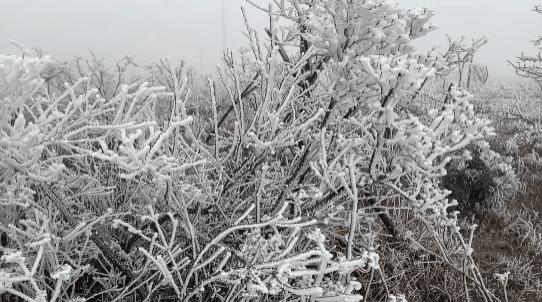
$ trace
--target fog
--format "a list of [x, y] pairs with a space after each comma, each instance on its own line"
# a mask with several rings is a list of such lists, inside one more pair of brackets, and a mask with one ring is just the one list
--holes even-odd
[[[134, 0], [83, 0], [77, 1], [69, 0], [41, 1], [1, 0], [0, 5], [0, 53], [12, 53], [18, 51], [8, 42], [11, 37], [27, 47], [39, 47], [59, 59], [69, 59], [79, 55], [87, 55], [90, 48], [98, 57], [106, 57], [110, 63], [126, 55], [134, 56], [139, 63], [146, 64], [153, 62], [164, 56], [169, 56], [177, 60], [182, 58], [195, 68], [208, 72], [219, 62], [224, 47], [235, 50], [246, 42], [242, 33], [244, 26], [240, 9], [241, 5], [246, 7], [252, 25], [261, 28], [267, 24], [266, 16], [242, 0], [156, 0], [152, 1]], [[446, 33], [456, 37], [465, 36], [469, 39], [485, 35], [489, 38], [489, 43], [479, 52], [478, 61], [489, 66], [491, 77], [512, 77], [513, 71], [505, 60], [512, 59], [523, 51], [535, 52], [529, 42], [542, 33], [542, 18], [530, 10], [538, 2], [530, 0], [515, 1], [493, 0], [404, 0], [399, 2], [403, 8], [427, 7], [434, 9], [437, 13], [433, 20], [439, 29], [415, 43], [422, 51], [436, 45], [447, 46]]]

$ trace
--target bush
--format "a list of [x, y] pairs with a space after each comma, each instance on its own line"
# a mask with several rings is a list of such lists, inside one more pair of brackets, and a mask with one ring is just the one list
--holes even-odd
[[448, 174], [444, 177], [443, 182], [445, 187], [452, 191], [451, 197], [458, 200], [460, 210], [473, 210], [477, 208], [503, 208], [517, 194], [521, 192], [522, 188], [522, 183], [512, 166], [512, 158], [508, 157], [504, 157], [492, 150], [487, 142], [478, 142], [469, 148], [471, 156], [468, 160], [462, 159], [451, 162], [447, 168]]
[[[438, 53], [416, 54], [409, 42], [432, 30], [429, 10], [403, 10], [387, 1], [310, 1], [298, 0], [263, 8], [271, 19], [266, 42], [247, 24], [248, 49], [224, 59], [226, 65], [207, 81], [207, 91], [192, 82], [186, 69], [173, 67], [167, 60], [151, 69], [151, 76], [130, 82], [122, 76], [130, 61], [117, 65], [119, 77], [107, 75], [99, 61], [89, 67], [88, 76], [73, 80], [75, 73], [45, 57], [0, 55], [0, 158], [1, 177], [0, 198], [3, 207], [15, 207], [25, 215], [0, 227], [10, 240], [3, 248], [0, 293], [28, 301], [87, 300], [101, 301], [158, 300], [168, 301], [247, 300], [258, 298], [276, 301], [359, 301], [370, 298], [375, 276], [381, 277], [378, 300], [405, 301], [398, 293], [409, 290], [408, 284], [388, 288], [382, 267], [393, 267], [398, 258], [380, 258], [379, 247], [407, 241], [416, 252], [430, 254], [449, 270], [464, 272], [466, 294], [492, 302], [497, 299], [486, 287], [472, 257], [472, 233], [464, 240], [456, 213], [448, 211], [454, 204], [441, 181], [451, 160], [466, 158], [465, 147], [493, 133], [487, 121], [475, 114], [469, 93], [453, 86], [446, 94], [444, 104], [421, 116], [397, 110], [402, 104], [416, 97], [428, 79], [449, 73], [455, 66]], [[198, 105], [205, 114], [193, 114]], [[382, 248], [386, 256], [395, 249]]]

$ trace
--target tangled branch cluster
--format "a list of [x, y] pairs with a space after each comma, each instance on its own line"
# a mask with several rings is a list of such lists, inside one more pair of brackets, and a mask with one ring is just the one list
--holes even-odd
[[[496, 299], [485, 287], [472, 256], [471, 240], [464, 240], [449, 195], [440, 182], [451, 159], [469, 157], [464, 147], [493, 133], [487, 121], [475, 115], [468, 92], [452, 86], [441, 108], [432, 108], [417, 116], [402, 109], [417, 96], [429, 78], [449, 73], [458, 67], [433, 50], [426, 54], [415, 53], [410, 42], [432, 30], [430, 10], [404, 10], [388, 1], [321, 1], [285, 0], [263, 8], [271, 20], [264, 39], [247, 23], [248, 48], [228, 57], [204, 90], [166, 60], [150, 69], [149, 81], [104, 86], [94, 69], [85, 77], [51, 90], [49, 83], [65, 77], [47, 77], [58, 69], [49, 57], [0, 55], [0, 199], [3, 208], [22, 216], [0, 226], [10, 240], [3, 248], [0, 293], [18, 296], [26, 301], [89, 300], [198, 300], [245, 301], [262, 298], [285, 301], [361, 301], [371, 294], [373, 275], [379, 275], [389, 301], [405, 301], [386, 286], [378, 249], [385, 240], [416, 240], [415, 229], [399, 228], [401, 213], [413, 216], [437, 237], [446, 233], [453, 245], [439, 245], [440, 260], [465, 273], [465, 292], [470, 285], [486, 302]], [[112, 94], [103, 87], [116, 87]], [[418, 244], [417, 249], [431, 249]]]

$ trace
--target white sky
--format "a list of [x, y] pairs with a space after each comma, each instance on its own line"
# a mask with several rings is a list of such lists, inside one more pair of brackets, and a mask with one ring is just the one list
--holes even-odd
[[[107, 58], [111, 63], [125, 55], [134, 55], [139, 63], [145, 64], [154, 62], [165, 56], [185, 60], [197, 69], [209, 71], [219, 62], [223, 47], [222, 32], [222, 0], [0, 0], [0, 53], [12, 53], [17, 51], [9, 44], [8, 38], [13, 38], [27, 47], [40, 47], [58, 59], [68, 59], [87, 54], [87, 49], [92, 49], [98, 56]], [[446, 46], [446, 33], [459, 38], [462, 34], [470, 38], [485, 35], [491, 40], [478, 55], [479, 61], [488, 65], [493, 77], [513, 77], [513, 72], [505, 60], [512, 59], [523, 51], [535, 52], [529, 41], [542, 34], [542, 17], [530, 11], [540, 0], [398, 0], [403, 8], [428, 7], [434, 9], [437, 14], [432, 21], [440, 28], [417, 43], [421, 50], [436, 44]], [[244, 28], [240, 10], [241, 5], [247, 6], [250, 22], [258, 28], [267, 24], [266, 18], [242, 0], [225, 0], [226, 46], [235, 50], [246, 42], [241, 32]], [[256, 2], [265, 3], [269, 1], [259, 0]]]

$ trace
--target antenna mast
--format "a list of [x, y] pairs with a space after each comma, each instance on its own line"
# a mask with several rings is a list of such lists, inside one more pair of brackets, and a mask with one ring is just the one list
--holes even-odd
[[222, 0], [222, 37], [223, 51], [227, 50], [226, 49], [226, 23], [225, 4], [225, 0]]

